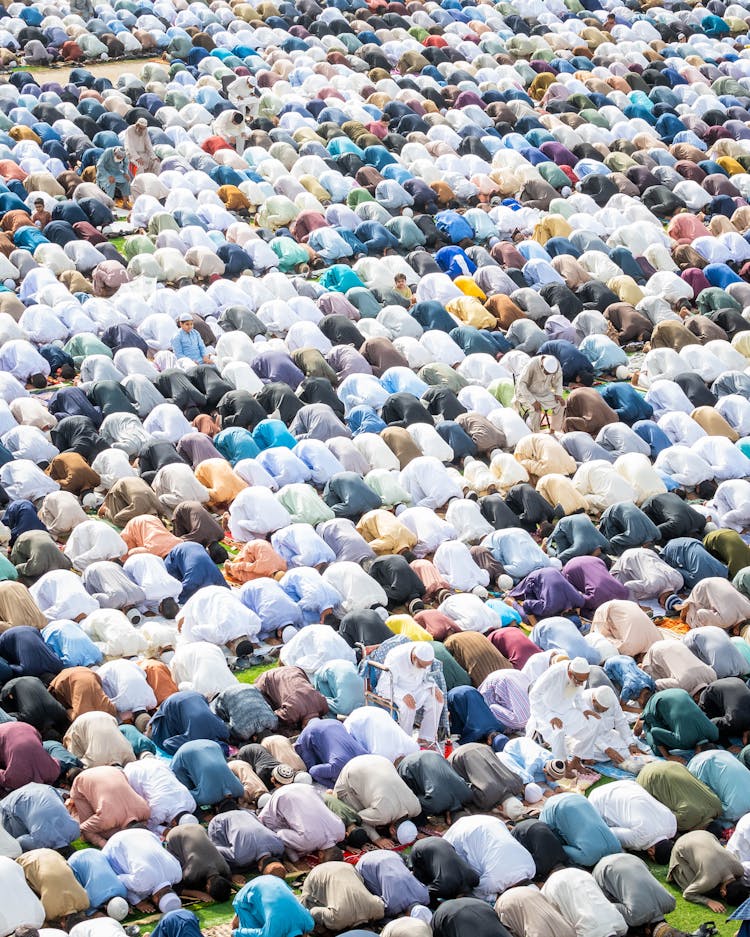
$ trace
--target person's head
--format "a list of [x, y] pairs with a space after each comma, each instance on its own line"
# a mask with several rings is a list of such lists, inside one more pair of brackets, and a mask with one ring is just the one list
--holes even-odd
[[150, 721], [150, 715], [146, 712], [140, 712], [134, 719], [134, 726], [141, 734], [145, 733]]
[[40, 373], [31, 375], [29, 382], [35, 389], [44, 389], [47, 385], [47, 380], [44, 374]]
[[153, 901], [157, 906], [159, 910], [162, 914], [181, 909], [182, 903], [178, 895], [172, 889], [169, 885], [161, 889], [153, 895]]
[[224, 547], [218, 541], [214, 541], [209, 543], [206, 549], [212, 561], [217, 565], [223, 564], [229, 557], [229, 555]]
[[594, 711], [598, 713], [603, 713], [607, 711], [612, 704], [614, 694], [610, 687], [604, 685], [595, 689], [593, 693], [592, 702]]
[[347, 834], [345, 842], [353, 849], [362, 849], [369, 841], [369, 837], [365, 830], [360, 827], [356, 827]]
[[125, 160], [126, 154], [124, 149], [120, 147], [115, 147], [113, 153], [113, 158], [118, 162], [122, 162]]
[[31, 925], [21, 925], [13, 932], [13, 937], [39, 937], [39, 930]]
[[664, 839], [659, 841], [652, 846], [648, 848], [647, 853], [650, 858], [656, 863], [660, 865], [666, 865], [670, 862], [671, 853], [674, 843], [672, 839]]
[[575, 657], [568, 665], [567, 671], [569, 679], [578, 686], [583, 686], [586, 682], [590, 674], [590, 664], [583, 657]]
[[178, 318], [178, 324], [181, 329], [186, 332], [190, 332], [194, 326], [193, 317], [188, 313], [182, 313]]
[[735, 879], [724, 883], [720, 886], [719, 891], [722, 899], [724, 899], [728, 905], [734, 906], [738, 906], [747, 900], [750, 895], [750, 888], [743, 883], [742, 879]]
[[64, 364], [60, 369], [60, 376], [63, 380], [67, 381], [71, 381], [75, 376], [75, 368], [68, 364]]
[[169, 597], [160, 602], [159, 611], [162, 616], [168, 619], [175, 619], [179, 613], [179, 607], [175, 599], [171, 597]]
[[34, 202], [34, 206], [37, 211], [43, 211], [44, 209], [44, 203], [43, 199], [39, 198], [37, 198]]
[[283, 864], [276, 859], [270, 856], [263, 856], [258, 861], [259, 872], [263, 875], [272, 875], [284, 879], [286, 876], [286, 870]]
[[577, 379], [580, 384], [587, 387], [591, 387], [594, 383], [595, 376], [593, 371], [587, 371], [589, 370], [580, 372], [577, 376]]
[[281, 787], [294, 782], [295, 770], [287, 764], [279, 764], [272, 770], [271, 777], [271, 782], [274, 787]]
[[559, 363], [558, 359], [551, 355], [542, 355], [542, 367], [545, 373], [551, 375], [555, 374], [559, 369]]
[[215, 874], [208, 877], [207, 882], [207, 892], [214, 901], [220, 903], [228, 901], [231, 895], [232, 889], [232, 883], [227, 877]]
[[415, 643], [411, 653], [411, 661], [414, 666], [420, 669], [430, 669], [435, 657], [434, 650], [431, 644], [427, 642], [420, 641]]
[[231, 123], [236, 126], [243, 124], [243, 119], [242, 114], [238, 112], [234, 112], [231, 117]]
[[147, 122], [145, 118], [139, 118], [135, 123], [134, 127], [136, 131], [139, 135], [145, 134], [148, 126]]
[[235, 652], [238, 657], [250, 656], [253, 652], [253, 644], [246, 638], [239, 640], [235, 647]]
[[399, 272], [394, 278], [394, 282], [397, 287], [402, 287], [406, 285], [407, 280], [405, 274]]

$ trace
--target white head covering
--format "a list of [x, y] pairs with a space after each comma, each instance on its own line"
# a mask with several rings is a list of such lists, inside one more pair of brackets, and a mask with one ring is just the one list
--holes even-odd
[[575, 657], [568, 666], [569, 671], [573, 672], [579, 675], [588, 675], [590, 672], [590, 664], [584, 657]]
[[257, 807], [260, 809], [264, 808], [271, 800], [271, 793], [262, 793], [258, 798], [257, 803]]
[[179, 818], [178, 825], [192, 825], [199, 824], [199, 820], [192, 814], [186, 813]]
[[430, 642], [421, 641], [415, 642], [412, 651], [416, 659], [424, 663], [429, 663], [433, 662], [435, 658], [434, 649]]
[[399, 824], [396, 830], [396, 836], [399, 844], [403, 846], [409, 845], [416, 840], [418, 833], [417, 828], [413, 822], [409, 820], [406, 820]]
[[545, 372], [549, 374], [553, 374], [559, 369], [559, 362], [553, 355], [544, 355], [542, 358], [542, 365]]
[[517, 820], [524, 814], [524, 807], [521, 801], [516, 797], [508, 797], [502, 804], [502, 808], [503, 810], [510, 820]]
[[179, 897], [174, 891], [168, 891], [163, 895], [159, 901], [159, 910], [162, 914], [181, 909], [182, 905], [181, 899]]
[[425, 905], [417, 904], [410, 909], [410, 917], [420, 920], [427, 924], [430, 924], [432, 920], [432, 912]]
[[309, 773], [305, 771], [300, 771], [295, 775], [293, 783], [300, 783], [312, 785], [313, 779]]
[[129, 907], [128, 903], [123, 897], [115, 896], [108, 903], [106, 907], [107, 916], [119, 922], [123, 921], [127, 916], [129, 912]]
[[537, 783], [532, 782], [527, 784], [524, 791], [524, 799], [528, 804], [537, 803], [542, 800], [543, 796], [542, 788]]

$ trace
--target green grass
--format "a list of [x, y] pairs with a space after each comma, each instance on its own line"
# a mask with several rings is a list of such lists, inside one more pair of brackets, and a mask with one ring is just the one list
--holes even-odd
[[238, 672], [235, 675], [240, 682], [248, 684], [253, 684], [258, 677], [263, 673], [278, 665], [274, 662], [270, 663], [257, 665], [246, 670]]

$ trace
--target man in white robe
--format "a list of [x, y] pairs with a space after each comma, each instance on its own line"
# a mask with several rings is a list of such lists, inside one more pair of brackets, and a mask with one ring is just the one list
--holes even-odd
[[342, 597], [340, 604], [334, 611], [341, 616], [355, 610], [379, 607], [385, 608], [388, 604], [388, 598], [382, 586], [366, 573], [358, 563], [347, 561], [331, 563], [322, 574], [323, 579], [339, 593]]
[[565, 407], [562, 394], [562, 371], [558, 360], [550, 355], [532, 358], [519, 374], [516, 382], [514, 402], [521, 415], [526, 415], [526, 421], [532, 433], [540, 431], [543, 413], [547, 411], [552, 431], [561, 431]]
[[300, 667], [311, 677], [326, 664], [333, 661], [346, 661], [354, 665], [357, 661], [355, 652], [339, 634], [327, 625], [313, 624], [300, 629], [282, 649], [279, 656], [281, 664]]
[[738, 478], [721, 482], [716, 491], [712, 500], [707, 506], [715, 523], [722, 528], [728, 528], [741, 533], [750, 528], [750, 484], [747, 480]]
[[125, 557], [128, 552], [127, 544], [112, 526], [101, 520], [91, 520], [78, 525], [73, 529], [65, 547], [64, 553], [70, 560], [76, 570], [82, 572], [94, 562], [108, 560], [119, 560]]
[[[145, 602], [138, 607], [142, 611], [159, 611], [167, 617], [173, 617], [177, 610], [176, 602], [182, 590], [182, 583], [167, 573], [163, 558], [147, 553], [141, 553], [129, 557], [123, 565], [123, 572], [145, 593]], [[174, 605], [165, 606], [166, 600], [172, 600]]]
[[[185, 604], [179, 613], [176, 620], [184, 642], [206, 642], [219, 647], [229, 646], [235, 653], [239, 653], [238, 642], [247, 642], [256, 646], [259, 642], [258, 636], [262, 626], [260, 618], [252, 610], [242, 603], [237, 592], [218, 586], [207, 586], [198, 590]], [[252, 648], [243, 648], [243, 653], [250, 653]]]
[[623, 937], [628, 931], [628, 924], [614, 905], [610, 903], [589, 872], [575, 868], [559, 869], [551, 874], [542, 888], [542, 894], [575, 929], [577, 937]]
[[[101, 851], [128, 892], [128, 902], [134, 906], [145, 900], [151, 900], [163, 912], [180, 909], [181, 903], [171, 887], [182, 881], [182, 869], [178, 860], [162, 846], [160, 839], [148, 830], [128, 829], [117, 833], [108, 840]], [[169, 900], [166, 896], [172, 896], [173, 900]]]
[[129, 784], [149, 805], [152, 812], [147, 826], [152, 832], [161, 833], [176, 818], [183, 814], [193, 814], [197, 806], [192, 796], [185, 786], [177, 779], [166, 761], [160, 758], [141, 756], [140, 759], [125, 766], [124, 771]]
[[444, 834], [443, 839], [452, 845], [460, 857], [479, 873], [480, 879], [473, 893], [478, 898], [488, 901], [493, 901], [508, 888], [531, 881], [535, 878], [536, 870], [534, 859], [529, 851], [511, 835], [503, 821], [498, 817], [480, 815], [460, 817]]
[[104, 692], [114, 704], [121, 719], [125, 716], [155, 710], [157, 706], [156, 698], [143, 670], [135, 661], [126, 659], [116, 659], [105, 662], [97, 671], [101, 679]]
[[573, 753], [573, 749], [586, 750], [591, 746], [599, 728], [599, 718], [589, 705], [583, 694], [582, 690], [590, 673], [590, 664], [583, 658], [576, 658], [571, 661], [564, 661], [554, 664], [533, 683], [529, 694], [531, 713], [526, 732], [529, 737], [538, 732], [550, 747], [554, 758], [572, 762], [572, 766], [577, 767], [579, 763], [578, 757]]
[[282, 528], [291, 525], [292, 519], [288, 512], [268, 488], [255, 486], [241, 491], [231, 504], [228, 514], [228, 524], [231, 537], [240, 542], [246, 542], [253, 539], [262, 538]]
[[599, 762], [609, 760], [618, 766], [630, 756], [645, 754], [648, 750], [640, 746], [632, 731], [613, 690], [607, 685], [583, 691], [583, 697], [587, 707], [598, 716], [595, 735], [582, 744], [576, 739], [571, 746], [575, 754], [582, 759]]
[[177, 648], [170, 664], [170, 669], [175, 682], [181, 690], [193, 690], [211, 699], [223, 690], [238, 683], [237, 679], [230, 671], [223, 652], [218, 646], [203, 641], [199, 641], [187, 644], [182, 644]]
[[354, 710], [344, 721], [344, 726], [353, 738], [357, 741], [371, 754], [385, 756], [391, 763], [408, 754], [414, 754], [419, 751], [419, 744], [403, 731], [386, 710], [375, 707], [364, 706]]
[[694, 489], [700, 484], [713, 478], [714, 473], [711, 466], [688, 446], [682, 445], [674, 445], [659, 452], [654, 464], [655, 470], [663, 475], [667, 476], [686, 489]]
[[667, 864], [671, 846], [677, 831], [677, 819], [670, 809], [659, 802], [634, 780], [622, 780], [596, 788], [589, 793], [588, 799], [617, 838], [625, 850], [637, 852], [648, 852], [651, 857], [661, 864]]
[[433, 457], [427, 456], [422, 456], [414, 459], [400, 472], [399, 481], [403, 488], [408, 492], [413, 505], [434, 510], [441, 508], [453, 498], [462, 498], [462, 489], [453, 479], [443, 464]]
[[432, 645], [427, 642], [411, 642], [394, 648], [388, 652], [383, 663], [387, 671], [382, 673], [378, 680], [377, 691], [379, 695], [392, 700], [398, 707], [399, 726], [411, 738], [417, 711], [422, 709], [422, 718], [419, 730], [420, 735], [419, 744], [423, 747], [436, 744], [438, 722], [442, 711], [443, 695], [432, 679], [430, 669], [435, 657]]

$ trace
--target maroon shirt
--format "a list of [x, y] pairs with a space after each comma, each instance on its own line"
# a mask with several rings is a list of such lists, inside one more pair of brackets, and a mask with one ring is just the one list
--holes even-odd
[[15, 790], [28, 783], [34, 782], [51, 785], [57, 781], [61, 771], [59, 762], [50, 756], [43, 747], [40, 734], [33, 726], [20, 722], [10, 722], [0, 725], [0, 788], [9, 791]]
[[513, 668], [517, 670], [521, 670], [531, 656], [542, 650], [530, 640], [519, 627], [506, 627], [494, 631], [488, 635], [490, 641], [510, 662]]

